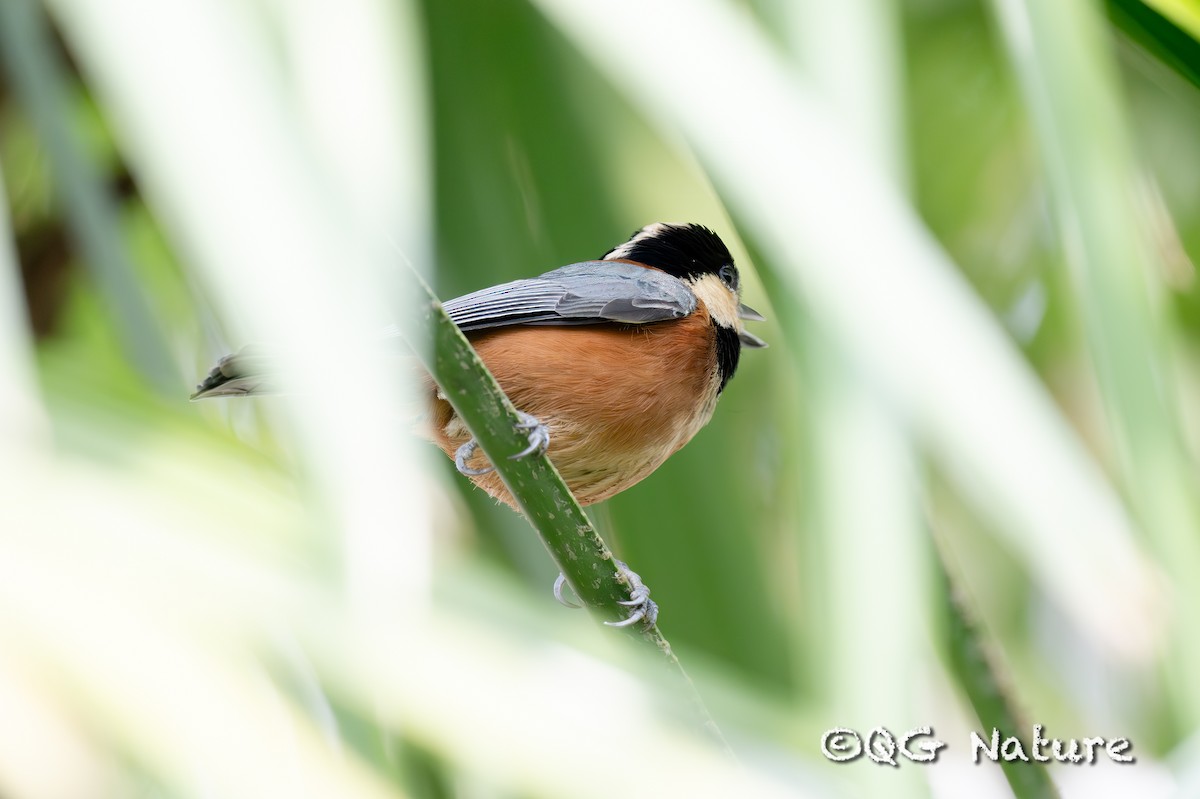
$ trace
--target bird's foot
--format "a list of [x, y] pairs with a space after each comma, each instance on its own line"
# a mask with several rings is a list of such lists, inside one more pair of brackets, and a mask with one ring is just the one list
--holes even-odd
[[[656, 624], [658, 613], [658, 606], [650, 597], [650, 590], [643, 582], [638, 574], [634, 572], [623, 562], [618, 560], [616, 563], [620, 572], [624, 577], [630, 589], [630, 599], [617, 603], [630, 608], [630, 614], [627, 618], [617, 622], [606, 621], [604, 624], [615, 627], [624, 627], [631, 626], [640, 622], [648, 628]], [[570, 608], [582, 607], [564, 597], [563, 589], [566, 584], [566, 576], [560, 573], [555, 582], [553, 592], [557, 601]]]
[[517, 411], [520, 421], [515, 428], [526, 433], [528, 444], [527, 448], [509, 457], [511, 459], [519, 459], [533, 454], [542, 455], [547, 451], [550, 443], [550, 434], [547, 426], [539, 421], [536, 417], [522, 411]]
[[[518, 411], [519, 421], [514, 428], [526, 434], [528, 445], [525, 449], [511, 456], [510, 459], [517, 459], [534, 454], [540, 455], [545, 453], [550, 443], [549, 429], [536, 418], [526, 412]], [[475, 453], [479, 445], [472, 437], [456, 450], [454, 459], [457, 470], [466, 476], [480, 476], [494, 471], [494, 467], [489, 465], [480, 468], [468, 467], [467, 462]]]
[[617, 564], [620, 572], [624, 575], [630, 590], [630, 600], [617, 603], [630, 608], [630, 616], [620, 622], [604, 622], [607, 626], [620, 627], [626, 627], [642, 622], [645, 627], [650, 628], [656, 624], [658, 613], [658, 606], [650, 597], [650, 590], [643, 582], [638, 574], [634, 572], [623, 562], [618, 560]]
[[478, 448], [478, 444], [473, 437], [456, 449], [454, 459], [457, 470], [462, 474], [468, 476], [474, 476], [483, 475], [494, 471], [494, 467], [488, 465], [481, 468], [474, 468], [467, 465], [467, 461], [472, 457]]

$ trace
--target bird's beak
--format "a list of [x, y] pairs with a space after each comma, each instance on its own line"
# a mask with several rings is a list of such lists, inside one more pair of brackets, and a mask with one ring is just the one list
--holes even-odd
[[739, 338], [743, 346], [750, 348], [764, 348], [768, 347], [768, 343], [756, 336], [744, 330], [739, 332]]
[[738, 314], [740, 319], [750, 321], [766, 321], [765, 317], [754, 309], [743, 303], [739, 305]]

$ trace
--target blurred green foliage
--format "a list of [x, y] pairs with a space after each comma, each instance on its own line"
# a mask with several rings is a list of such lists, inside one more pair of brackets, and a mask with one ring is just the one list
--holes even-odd
[[[533, 6], [514, 0], [426, 0], [419, 4], [427, 50], [437, 259], [431, 273], [443, 298], [600, 255], [644, 224], [657, 220], [703, 222], [726, 237], [748, 277], [747, 301], [771, 319], [759, 334], [776, 344], [805, 319], [777, 319], [755, 269], [762, 264], [752, 241], [744, 242], [701, 168], [673, 141], [664, 141]], [[619, 555], [643, 576], [663, 610], [660, 623], [683, 659], [748, 706], [784, 701], [805, 731], [818, 728], [824, 640], [840, 597], [813, 597], [804, 584], [804, 566], [830, 545], [809, 525], [819, 470], [805, 383], [819, 373], [806, 355], [778, 346], [745, 355], [708, 428], [646, 481], [590, 512]], [[1050, 207], [1045, 167], [1016, 78], [990, 8], [971, 0], [910, 0], [900, 3], [904, 60], [903, 99], [912, 199], [920, 215], [1022, 352], [1105, 473], [1119, 481], [1118, 462]], [[37, 330], [37, 374], [58, 448], [117, 469], [147, 459], [203, 502], [215, 501], [196, 470], [171, 473], [162, 442], [181, 441], [276, 488], [282, 507], [299, 500], [290, 452], [252, 408], [188, 405], [189, 384], [166, 396], [121, 341], [122, 324], [84, 264], [34, 125], [6, 73], [0, 87], [0, 156], [29, 309]], [[933, 464], [918, 463], [928, 527], [954, 531], [956, 567], [988, 635], [993, 635], [1024, 704], [1059, 731], [1101, 724], [1134, 738], [1148, 758], [1164, 756], [1194, 732], [1196, 721], [1177, 709], [1152, 667], [1109, 666], [1092, 681], [1077, 679], [1097, 654], [1048, 606], [1016, 559], [965, 506]], [[1137, 1], [1109, 2], [1124, 112], [1138, 158], [1141, 198], [1164, 274], [1154, 275], [1165, 300], [1189, 463], [1199, 440], [1200, 298], [1192, 265], [1200, 247], [1200, 102], [1196, 41]], [[121, 227], [116, 231], [152, 310], [154, 329], [181, 374], [201, 377], [211, 355], [234, 348], [183, 256], [164, 235], [104, 118], [109, 110], [93, 101], [88, 77], [72, 70], [68, 109], [76, 144], [98, 172]], [[471, 516], [466, 535], [443, 542], [443, 557], [463, 569], [514, 574], [538, 601], [547, 601], [555, 570], [525, 522], [460, 479], [447, 461], [438, 467]], [[399, 743], [341, 707], [341, 733], [353, 747], [419, 796], [456, 795], [445, 783], [451, 768], [413, 742]], [[333, 547], [311, 521], [301, 524], [310, 549], [285, 555], [317, 573], [332, 571], [321, 555]], [[70, 65], [71, 48], [57, 41], [52, 55]], [[297, 518], [284, 511], [272, 523], [282, 528]], [[860, 219], [861, 235], [872, 236], [872, 219]], [[1128, 689], [1123, 696], [1104, 698], [1114, 684]]]

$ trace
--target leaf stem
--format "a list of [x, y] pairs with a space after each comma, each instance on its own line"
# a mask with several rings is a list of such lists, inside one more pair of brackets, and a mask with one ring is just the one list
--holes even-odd
[[[412, 347], [502, 479], [577, 597], [598, 620], [616, 621], [627, 617], [629, 609], [617, 603], [629, 599], [630, 588], [614, 557], [549, 459], [544, 454], [512, 459], [529, 444], [516, 427], [520, 420], [515, 408], [458, 327], [451, 320], [430, 288], [413, 270], [420, 287], [418, 298], [422, 311], [417, 315], [420, 328], [401, 330], [411, 346], [420, 341], [424, 331], [432, 331], [432, 352], [417, 346]], [[638, 624], [620, 629], [635, 638], [654, 646], [682, 681], [701, 725], [728, 752], [727, 744], [666, 638], [656, 625]]]

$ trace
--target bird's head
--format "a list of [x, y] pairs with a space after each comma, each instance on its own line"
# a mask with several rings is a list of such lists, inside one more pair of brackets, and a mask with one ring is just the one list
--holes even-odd
[[743, 320], [764, 321], [763, 316], [741, 302], [740, 276], [729, 250], [716, 233], [698, 224], [659, 223], [649, 224], [633, 234], [632, 238], [604, 254], [604, 260], [629, 260], [659, 269], [685, 282], [705, 305], [715, 325], [735, 332], [741, 345], [753, 348], [767, 347], [764, 341], [745, 330]]

